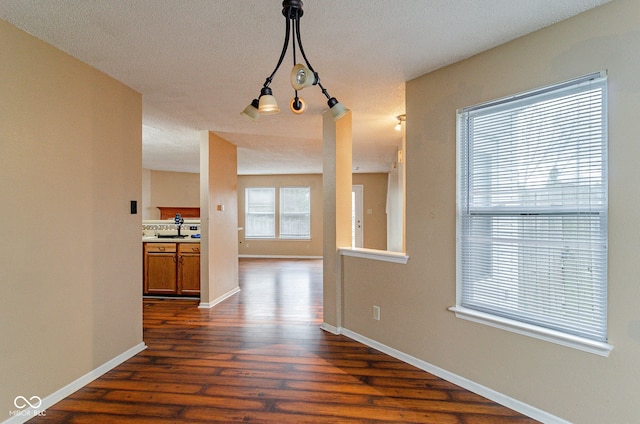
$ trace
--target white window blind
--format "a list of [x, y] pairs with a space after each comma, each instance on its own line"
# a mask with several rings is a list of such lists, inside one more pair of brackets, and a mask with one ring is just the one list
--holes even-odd
[[290, 239], [310, 239], [310, 187], [280, 187], [280, 237]]
[[271, 187], [259, 188], [245, 188], [245, 237], [250, 238], [275, 238], [275, 188]]
[[503, 318], [599, 342], [607, 341], [607, 142], [606, 75], [594, 74], [575, 80], [505, 99], [460, 110], [458, 114], [458, 241], [457, 251], [458, 306]]

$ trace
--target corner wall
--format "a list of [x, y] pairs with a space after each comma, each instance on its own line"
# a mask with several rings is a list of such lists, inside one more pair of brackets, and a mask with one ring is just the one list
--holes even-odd
[[202, 132], [200, 147], [200, 176], [201, 248], [201, 308], [210, 308], [239, 290], [238, 257], [238, 212], [237, 147], [219, 136], [211, 132]]
[[[407, 253], [410, 258], [406, 265], [392, 264], [344, 256], [344, 328], [556, 417], [575, 423], [637, 423], [640, 412], [637, 396], [640, 391], [640, 311], [637, 304], [640, 297], [640, 260], [640, 227], [637, 223], [640, 200], [637, 171], [640, 158], [637, 115], [640, 110], [640, 54], [640, 1], [617, 0], [466, 60], [407, 82], [406, 134], [407, 140]], [[607, 358], [459, 319], [446, 309], [456, 302], [456, 109], [555, 83], [600, 70], [608, 70], [609, 104], [609, 341], [615, 348]], [[373, 304], [381, 306], [381, 321], [371, 320], [371, 309]]]
[[338, 253], [338, 248], [351, 246], [352, 242], [352, 114], [351, 110], [336, 122], [328, 111], [325, 111], [322, 116], [323, 126], [322, 138], [323, 142], [323, 322], [322, 327], [333, 332], [343, 327], [343, 315], [342, 300], [343, 294], [341, 268], [342, 270], [342, 260]]
[[142, 346], [141, 252], [140, 237], [141, 214], [130, 215], [130, 200], [141, 201], [141, 138], [142, 104], [140, 95], [117, 81], [7, 23], [0, 20], [0, 156], [0, 196], [4, 218], [0, 251], [0, 323], [0, 421], [9, 418], [8, 411], [15, 410], [14, 399], [18, 396], [45, 398], [125, 352]]

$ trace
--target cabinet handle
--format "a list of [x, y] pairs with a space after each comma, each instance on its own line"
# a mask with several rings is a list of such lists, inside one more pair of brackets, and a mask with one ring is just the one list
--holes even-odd
[[166, 249], [164, 246], [159, 246], [158, 248], [159, 250], [164, 252]]

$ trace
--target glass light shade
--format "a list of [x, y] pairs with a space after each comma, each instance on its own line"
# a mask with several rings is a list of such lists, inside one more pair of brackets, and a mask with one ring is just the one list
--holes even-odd
[[259, 103], [257, 99], [253, 99], [251, 103], [241, 112], [241, 116], [242, 115], [249, 119], [253, 121], [257, 121], [259, 118], [259, 110], [258, 112]]
[[280, 109], [279, 108], [276, 100], [273, 95], [261, 95], [259, 101], [259, 105], [258, 110], [260, 114], [266, 115], [279, 113]]
[[330, 111], [335, 121], [336, 121], [343, 117], [349, 110], [342, 104], [340, 103], [333, 97], [329, 99], [328, 104], [330, 107]]
[[[291, 111], [295, 114], [302, 114], [306, 109], [306, 103], [303, 99], [299, 98], [293, 98], [290, 103], [290, 107]], [[297, 99], [297, 103], [296, 105], [296, 101]]]
[[293, 68], [291, 72], [290, 81], [292, 86], [295, 90], [299, 90], [313, 85], [317, 82], [314, 73], [303, 65], [301, 64], [296, 64]]

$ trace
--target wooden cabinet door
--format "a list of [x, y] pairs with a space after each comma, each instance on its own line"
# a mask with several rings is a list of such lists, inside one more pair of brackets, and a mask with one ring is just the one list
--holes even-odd
[[179, 245], [178, 252], [178, 294], [193, 296], [200, 296], [200, 248], [199, 244], [191, 243], [184, 243]]
[[164, 295], [177, 294], [178, 289], [177, 284], [177, 258], [175, 244], [162, 244], [146, 243], [145, 249], [144, 266], [145, 273], [144, 277], [144, 294], [159, 295]]

